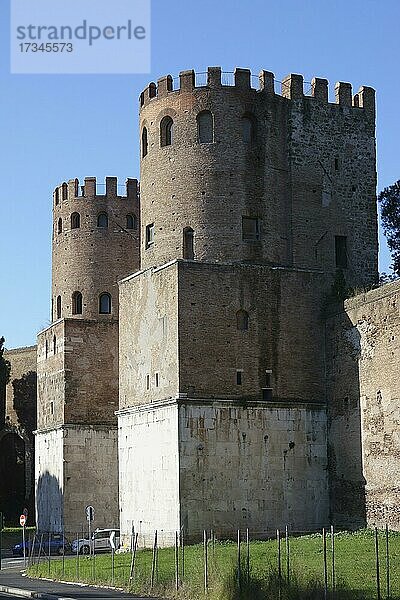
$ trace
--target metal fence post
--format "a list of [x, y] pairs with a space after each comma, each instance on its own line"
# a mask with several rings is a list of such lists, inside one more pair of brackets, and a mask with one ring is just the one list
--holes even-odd
[[203, 532], [203, 542], [204, 564], [204, 587], [205, 593], [207, 593], [208, 587], [208, 546], [207, 533], [205, 529]]
[[380, 579], [379, 557], [379, 549], [378, 534], [378, 530], [376, 526], [375, 529], [375, 543], [376, 565], [376, 574], [377, 596], [377, 600], [381, 600]]
[[241, 589], [241, 538], [240, 529], [238, 529], [237, 532], [237, 580], [239, 592]]
[[387, 600], [390, 600], [390, 567], [389, 546], [389, 535], [388, 524], [386, 523], [385, 529], [386, 551], [386, 584]]

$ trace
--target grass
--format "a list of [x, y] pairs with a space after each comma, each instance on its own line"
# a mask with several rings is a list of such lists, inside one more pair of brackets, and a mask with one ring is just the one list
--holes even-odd
[[[129, 587], [130, 553], [115, 555], [114, 585], [141, 595], [163, 596], [185, 600], [197, 600], [206, 597], [210, 600], [304, 600], [315, 600], [324, 598], [324, 581], [322, 535], [315, 534], [290, 539], [290, 569], [288, 582], [285, 544], [282, 542], [282, 579], [277, 574], [277, 544], [275, 540], [264, 542], [250, 542], [250, 572], [247, 578], [246, 557], [246, 545], [242, 544], [241, 586], [239, 590], [237, 571], [237, 546], [231, 542], [216, 542], [214, 547], [209, 544], [209, 587], [207, 597], [204, 593], [203, 548], [200, 544], [185, 548], [185, 572], [180, 590], [176, 592], [175, 585], [174, 548], [159, 549], [154, 588], [151, 589], [152, 550], [138, 550], [134, 581]], [[335, 535], [336, 595], [329, 592], [328, 597], [346, 600], [372, 600], [377, 598], [375, 560], [374, 533], [370, 530], [364, 530], [354, 533], [339, 533]], [[94, 560], [86, 557], [65, 558], [64, 565], [62, 560], [41, 563], [29, 567], [28, 574], [32, 577], [43, 577], [108, 585], [112, 584], [111, 555], [98, 555]], [[391, 600], [400, 600], [400, 533], [390, 532], [389, 539], [391, 579]], [[384, 533], [380, 531], [381, 597], [386, 600], [386, 566]], [[332, 554], [328, 535], [328, 584], [331, 591], [331, 572]]]

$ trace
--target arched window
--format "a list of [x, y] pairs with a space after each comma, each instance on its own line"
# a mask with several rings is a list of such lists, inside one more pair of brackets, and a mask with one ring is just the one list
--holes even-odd
[[190, 227], [186, 227], [183, 231], [183, 259], [189, 259], [194, 260], [194, 230]]
[[64, 201], [68, 199], [68, 188], [67, 183], [63, 183], [62, 186], [62, 200]]
[[214, 140], [214, 122], [212, 113], [209, 111], [204, 111], [199, 113], [197, 117], [198, 135], [198, 143], [212, 143]]
[[76, 212], [75, 212], [71, 214], [71, 229], [75, 229], [80, 228], [80, 214]]
[[98, 216], [97, 223], [97, 227], [102, 228], [107, 228], [108, 226], [108, 215], [105, 213], [100, 213]]
[[102, 293], [99, 298], [99, 313], [102, 314], [110, 314], [111, 312], [111, 295], [107, 293]]
[[58, 234], [61, 234], [62, 232], [62, 219], [61, 216], [58, 220], [57, 229]]
[[236, 316], [237, 329], [241, 331], [247, 331], [249, 328], [249, 315], [245, 310], [241, 309], [241, 310], [237, 311]]
[[83, 306], [82, 299], [82, 295], [80, 292], [76, 291], [72, 294], [72, 314], [74, 315], [78, 315], [82, 314], [82, 304]]
[[254, 142], [256, 138], [256, 120], [254, 116], [250, 114], [247, 114], [242, 117], [242, 133], [243, 141], [250, 144]]
[[160, 143], [161, 147], [168, 146], [172, 145], [173, 141], [173, 119], [169, 116], [165, 116], [162, 120], [160, 126]]
[[144, 127], [142, 133], [142, 157], [144, 157], [147, 155], [148, 151], [148, 134], [147, 129], [148, 128]]
[[53, 353], [55, 356], [56, 352], [56, 337], [54, 334], [53, 339]]
[[61, 317], [61, 305], [62, 307], [61, 300], [61, 296], [57, 296], [56, 303], [56, 309], [57, 319], [60, 319]]
[[55, 188], [55, 204], [58, 205], [59, 203], [59, 188], [57, 188], [59, 187]]
[[129, 229], [136, 230], [137, 228], [137, 220], [135, 215], [128, 214], [126, 218], [126, 228]]

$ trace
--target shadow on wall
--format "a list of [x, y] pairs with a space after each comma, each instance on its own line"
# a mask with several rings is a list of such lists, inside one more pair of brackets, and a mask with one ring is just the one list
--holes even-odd
[[18, 434], [12, 431], [2, 431], [0, 437], [0, 510], [5, 515], [6, 523], [17, 526], [18, 522], [18, 517], [26, 506], [25, 489], [25, 470], [26, 466], [25, 455], [25, 442]]
[[58, 533], [63, 531], [63, 494], [58, 478], [46, 471], [39, 476], [36, 487], [36, 520], [38, 532], [53, 532]]
[[359, 363], [361, 351], [360, 334], [342, 308], [342, 312], [327, 319], [326, 331], [327, 353], [327, 388], [328, 410], [328, 462], [330, 485], [330, 503], [331, 521], [336, 527], [354, 529], [366, 525], [366, 500], [365, 489], [366, 483], [363, 472], [362, 453], [361, 418]]

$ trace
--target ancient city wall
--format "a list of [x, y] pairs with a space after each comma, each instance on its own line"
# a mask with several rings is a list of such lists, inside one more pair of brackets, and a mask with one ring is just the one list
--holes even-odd
[[37, 371], [37, 358], [36, 345], [27, 347], [12, 349], [5, 352], [4, 356], [11, 364], [11, 368], [10, 381], [6, 388], [6, 420], [9, 425], [19, 425], [18, 415], [17, 414], [14, 407], [14, 392], [12, 383], [15, 379], [19, 379], [28, 373]]
[[327, 359], [329, 422], [330, 467], [332, 514], [337, 522], [347, 525], [364, 523], [381, 526], [387, 521], [392, 529], [400, 529], [400, 390], [398, 381], [400, 348], [400, 282], [396, 281], [346, 301], [342, 312], [331, 317], [327, 322]]

